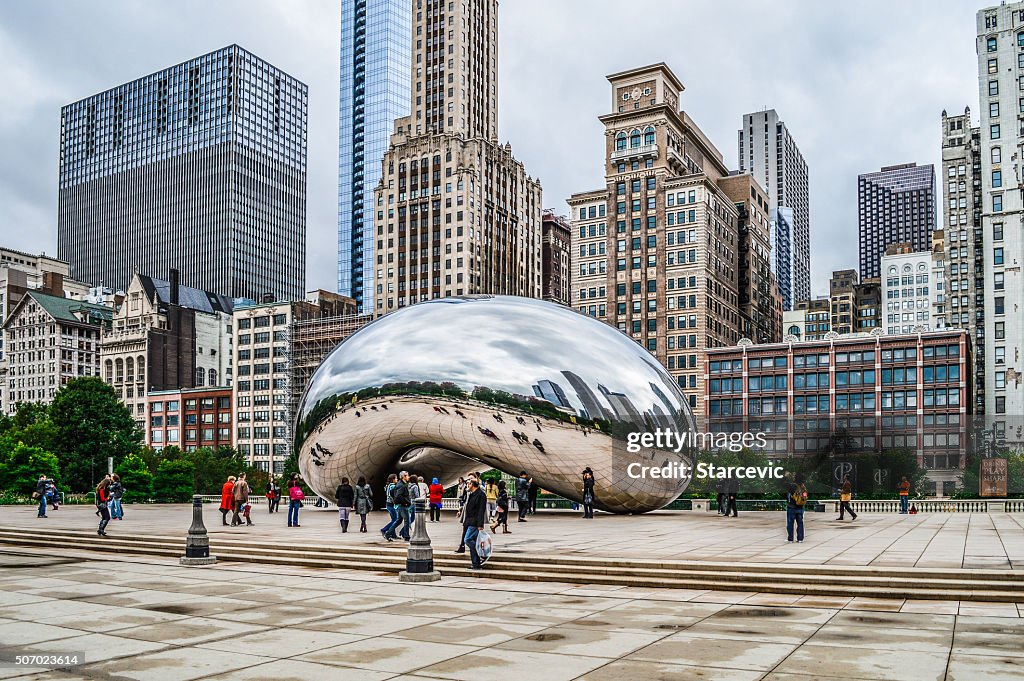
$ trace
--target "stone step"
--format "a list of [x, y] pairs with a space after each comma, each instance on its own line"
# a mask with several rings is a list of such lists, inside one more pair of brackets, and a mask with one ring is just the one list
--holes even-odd
[[[904, 571], [898, 580], [863, 575], [858, 579], [845, 579], [839, 584], [832, 575], [807, 574], [795, 576], [766, 574], [747, 570], [744, 564], [733, 565], [730, 572], [709, 573], [705, 571], [655, 570], [642, 568], [584, 569], [552, 563], [537, 569], [524, 569], [523, 565], [495, 559], [488, 564], [487, 575], [494, 577], [513, 580], [608, 584], [650, 588], [676, 588], [766, 592], [828, 596], [855, 595], [865, 597], [1024, 602], [1024, 593], [1019, 582], [996, 583], [962, 577], [957, 580], [922, 580], [912, 571]], [[272, 554], [250, 550], [233, 542], [220, 542], [213, 551], [221, 560], [306, 567], [360, 569], [391, 573], [404, 569], [405, 551], [387, 551], [391, 556], [349, 554], [341, 556], [310, 550], [277, 550]], [[181, 556], [183, 541], [150, 538], [110, 537], [100, 540], [85, 533], [62, 531], [59, 538], [50, 532], [29, 534], [0, 531], [0, 544], [53, 548], [54, 539], [67, 547], [138, 555]], [[477, 572], [468, 570], [465, 557], [449, 557], [435, 556], [435, 564], [447, 576], [478, 576]]]

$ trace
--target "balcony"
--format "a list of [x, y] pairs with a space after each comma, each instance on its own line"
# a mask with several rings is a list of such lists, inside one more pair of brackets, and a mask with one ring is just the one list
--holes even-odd
[[616, 161], [637, 158], [658, 158], [658, 144], [650, 144], [637, 147], [615, 150], [611, 153], [611, 161]]

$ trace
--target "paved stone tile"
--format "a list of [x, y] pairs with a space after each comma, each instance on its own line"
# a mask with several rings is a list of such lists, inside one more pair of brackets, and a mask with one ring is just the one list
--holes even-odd
[[953, 640], [953, 632], [949, 630], [899, 628], [879, 626], [851, 626], [830, 623], [825, 625], [807, 642], [816, 645], [861, 648], [870, 648], [879, 650], [910, 651], [929, 652], [940, 656], [947, 653]]
[[193, 648], [176, 648], [168, 650], [136, 656], [129, 661], [115, 660], [87, 666], [81, 671], [99, 676], [104, 675], [111, 679], [132, 679], [138, 681], [190, 681], [212, 675], [225, 673], [256, 666], [271, 661], [272, 658], [217, 651], [208, 651], [198, 656]]
[[1019, 632], [1011, 633], [976, 632], [970, 631], [957, 631], [954, 636], [952, 648], [953, 654], [965, 654], [1011, 656], [1024, 658], [1024, 633]]
[[978, 655], [958, 653], [953, 653], [949, 660], [946, 681], [1019, 681], [1024, 675], [1024, 659], [1014, 656]]
[[0, 624], [0, 642], [5, 646], [21, 646], [79, 636], [85, 632], [51, 624], [31, 621], [16, 621], [5, 624]]
[[958, 616], [956, 620], [955, 629], [957, 633], [966, 632], [1024, 635], [1024, 621], [1020, 618], [987, 617], [967, 616]]
[[783, 621], [778, 619], [741, 619], [731, 620], [712, 617], [699, 622], [685, 629], [688, 635], [717, 639], [725, 639], [792, 644], [801, 644], [816, 633], [821, 625]]
[[611, 658], [619, 658], [664, 638], [670, 632], [650, 633], [613, 632], [595, 629], [586, 629], [563, 627], [553, 627], [496, 645], [496, 648], [504, 650], [518, 650], [528, 652], [539, 652]]
[[902, 611], [898, 613], [882, 612], [869, 612], [844, 610], [837, 613], [828, 623], [835, 625], [860, 626], [874, 626], [886, 629], [894, 628], [952, 630], [955, 622], [953, 615], [922, 613], [910, 613]]
[[925, 652], [880, 650], [872, 648], [863, 648], [824, 646], [805, 644], [797, 649], [773, 670], [781, 678], [788, 678], [789, 673], [813, 673], [815, 678], [868, 679], [886, 681], [897, 679], [901, 681], [943, 681], [947, 662], [945, 656]]
[[772, 669], [795, 649], [795, 645], [738, 640], [712, 639], [690, 635], [686, 631], [674, 634], [639, 651], [630, 655], [626, 659], [724, 668], [765, 672]]
[[[44, 594], [0, 590], [0, 608], [5, 608], [18, 605], [32, 603], [41, 604], [52, 599]], [[5, 585], [0, 585], [3, 589], [7, 589]]]
[[140, 654], [167, 648], [165, 644], [128, 639], [115, 635], [95, 633], [88, 633], [78, 636], [62, 639], [56, 642], [37, 643], [26, 647], [26, 651], [41, 654], [51, 654], [56, 650], [67, 652], [83, 652], [86, 661], [114, 660], [118, 658], [133, 657]]
[[1017, 618], [1019, 616], [1016, 605], [1011, 603], [960, 602], [959, 615]]
[[441, 620], [437, 617], [426, 617], [407, 615], [392, 614], [385, 617], [378, 615], [374, 612], [357, 612], [342, 614], [326, 619], [292, 625], [295, 629], [308, 630], [321, 630], [363, 636], [378, 636], [402, 631], [411, 628], [428, 626], [433, 623]]
[[491, 648], [452, 659], [429, 666], [421, 673], [432, 679], [449, 679], [457, 681], [505, 680], [520, 679], [527, 681], [569, 681], [607, 663], [607, 659], [589, 657], [509, 650]]
[[701, 621], [703, 617], [679, 615], [671, 612], [648, 612], [638, 608], [631, 611], [624, 606], [619, 606], [598, 613], [570, 621], [562, 625], [563, 627], [634, 633], [655, 633], [666, 634], [685, 629], [696, 623]]
[[128, 628], [118, 632], [117, 635], [133, 639], [177, 645], [191, 645], [229, 637], [233, 638], [258, 631], [265, 631], [266, 628], [237, 622], [201, 617], [189, 617], [153, 624]]
[[[216, 676], [204, 677], [204, 680], [217, 681], [332, 681], [336, 679], [343, 681], [390, 681], [396, 678], [391, 672], [378, 672], [364, 669], [348, 668], [318, 664], [299, 660], [289, 659], [265, 663], [231, 671]], [[422, 680], [429, 677], [418, 677]]]
[[879, 611], [898, 612], [900, 611], [905, 601], [901, 599], [884, 599], [862, 598], [853, 598], [844, 607], [844, 609], [851, 610]]
[[269, 626], [289, 626], [321, 619], [325, 619], [336, 615], [337, 611], [296, 604], [280, 604], [273, 608], [266, 607], [250, 602], [246, 602], [233, 610], [225, 609], [208, 615], [213, 618]]
[[385, 637], [375, 637], [298, 656], [302, 660], [319, 663], [403, 673], [431, 666], [431, 674], [435, 671], [432, 665], [476, 651], [478, 647], [459, 645], [432, 643]]
[[900, 612], [911, 613], [925, 613], [951, 615], [957, 615], [959, 608], [959, 601], [942, 601], [920, 600], [907, 600], [902, 607]]
[[491, 646], [534, 633], [544, 629], [546, 625], [534, 625], [512, 624], [501, 621], [500, 613], [495, 613], [495, 617], [489, 622], [458, 619], [426, 623], [419, 626], [410, 627], [391, 634], [392, 637], [428, 642], [447, 643], [451, 642], [482, 647]]
[[669, 664], [662, 663], [619, 660], [608, 664], [580, 677], [576, 681], [623, 681], [627, 680], [660, 681], [756, 681], [761, 678], [763, 672]]
[[354, 642], [367, 637], [333, 632], [325, 629], [320, 631], [285, 628], [276, 628], [199, 644], [197, 648], [231, 652], [235, 651], [255, 655], [266, 655], [268, 651], [273, 651], [276, 656], [293, 656]]

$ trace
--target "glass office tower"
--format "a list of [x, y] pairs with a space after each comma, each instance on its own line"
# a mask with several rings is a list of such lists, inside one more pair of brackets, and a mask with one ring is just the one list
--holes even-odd
[[236, 45], [231, 45], [62, 107], [59, 174], [58, 257], [69, 262], [74, 279], [125, 290], [134, 272], [165, 278], [171, 269], [180, 269], [183, 285], [236, 297], [301, 299], [305, 291], [308, 86]]
[[375, 188], [381, 177], [381, 163], [387, 148], [395, 119], [409, 114], [412, 4], [410, 0], [342, 0], [341, 21], [339, 121], [338, 228], [338, 291], [355, 299], [359, 310], [373, 311], [374, 271], [373, 199]]

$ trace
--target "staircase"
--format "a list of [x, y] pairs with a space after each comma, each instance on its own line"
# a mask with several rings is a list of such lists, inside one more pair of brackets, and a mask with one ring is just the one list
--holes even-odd
[[[482, 572], [470, 571], [468, 557], [435, 550], [434, 565], [444, 576], [466, 578], [495, 578], [524, 581], [616, 585], [643, 588], [664, 588], [779, 593], [800, 595], [1024, 603], [1024, 573], [1010, 570], [973, 570], [926, 568], [896, 568], [852, 566], [732, 563], [495, 554]], [[240, 538], [224, 539], [211, 540], [211, 553], [221, 561], [316, 568], [366, 570], [394, 575], [405, 568], [406, 551], [403, 545], [361, 546], [268, 547], [263, 543]], [[184, 554], [185, 536], [113, 536], [102, 538], [84, 531], [64, 530], [27, 531], [23, 528], [0, 527], [0, 547], [63, 548], [176, 559]]]

